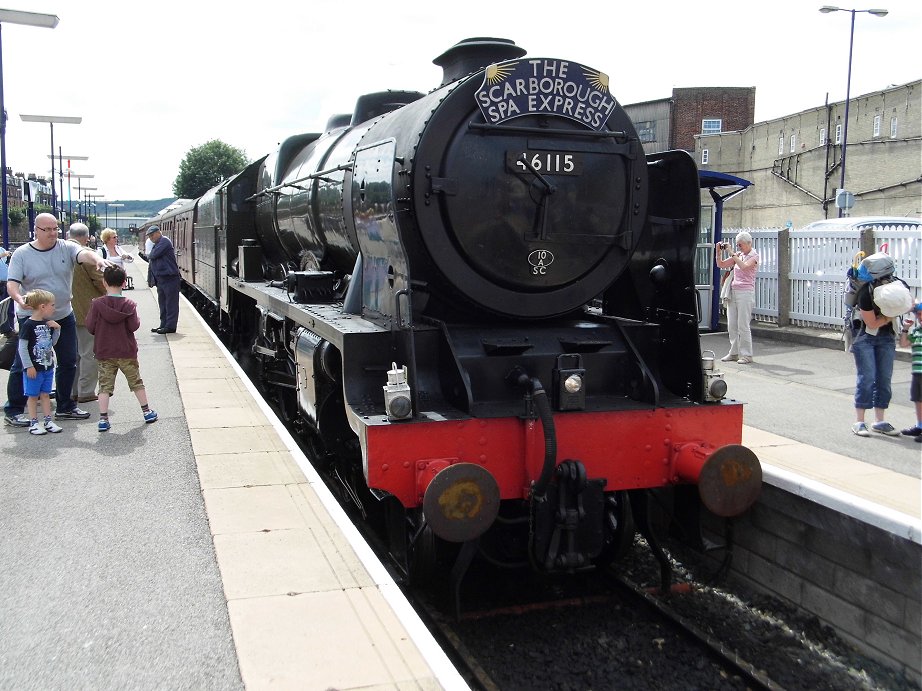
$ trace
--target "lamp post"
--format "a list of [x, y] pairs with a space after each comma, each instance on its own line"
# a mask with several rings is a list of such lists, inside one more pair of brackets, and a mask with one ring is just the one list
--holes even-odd
[[25, 122], [46, 122], [50, 124], [51, 142], [52, 176], [52, 209], [55, 216], [58, 217], [58, 213], [54, 183], [54, 124], [80, 124], [82, 121], [82, 117], [72, 116], [31, 115], [20, 114], [21, 120]]
[[118, 231], [118, 208], [126, 206], [122, 203], [107, 203], [107, 208], [111, 206], [115, 209], [115, 225], [114, 230]]
[[94, 213], [98, 218], [98, 213], [95, 213], [96, 209], [97, 203], [104, 200], [105, 194], [91, 194], [87, 196], [94, 208]]
[[13, 10], [0, 9], [0, 169], [2, 169], [2, 181], [0, 185], [2, 197], [0, 204], [2, 216], [2, 237], [3, 247], [9, 247], [9, 229], [5, 142], [6, 124], [7, 119], [3, 91], [2, 36], [2, 27], [3, 23], [12, 24], [18, 24], [53, 29], [60, 19], [55, 15]]
[[[845, 103], [844, 122], [842, 140], [842, 148], [840, 164], [841, 168], [840, 175], [840, 191], [845, 192], [846, 157], [850, 98], [850, 85], [852, 65], [855, 18], [857, 13], [867, 13], [881, 18], [889, 14], [887, 9], [869, 9], [863, 10], [849, 9], [825, 5], [818, 10], [822, 13], [830, 13], [840, 11], [851, 13], [851, 20], [848, 63], [846, 96]], [[837, 204], [839, 217], [843, 216], [844, 208]]]
[[[68, 185], [68, 190], [70, 193], [71, 161], [84, 161], [88, 160], [88, 156], [71, 156], [73, 155], [64, 156], [61, 152], [61, 148], [59, 145], [58, 159], [60, 182], [60, 196], [62, 212], [63, 212], [64, 202], [63, 182], [64, 176], [64, 165], [63, 161], [67, 159]], [[48, 157], [52, 159], [52, 188], [54, 180], [54, 156], [53, 154]], [[71, 213], [69, 204], [68, 216]]]
[[81, 189], [83, 189], [84, 194], [83, 199], [81, 203], [83, 208], [83, 219], [89, 226], [89, 196], [88, 192], [94, 191], [98, 188], [85, 186]]
[[79, 208], [81, 193], [81, 179], [90, 178], [95, 176], [91, 174], [79, 174], [73, 173], [68, 167], [68, 204], [69, 206], [68, 211], [69, 215], [72, 215], [71, 179], [76, 179], [78, 184], [78, 217], [79, 215]]

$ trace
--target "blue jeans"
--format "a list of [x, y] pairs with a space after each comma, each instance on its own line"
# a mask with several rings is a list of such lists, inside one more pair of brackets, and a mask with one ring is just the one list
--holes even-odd
[[[77, 350], [76, 321], [72, 312], [67, 316], [57, 320], [61, 327], [61, 334], [54, 348], [57, 360], [56, 371], [56, 412], [68, 412], [76, 406], [72, 396], [73, 384], [76, 372]], [[18, 351], [11, 366], [7, 389], [7, 401], [3, 410], [8, 417], [23, 414], [27, 400], [23, 390], [22, 363]], [[20, 327], [28, 317], [19, 318]]]
[[867, 410], [872, 408], [887, 409], [892, 396], [891, 381], [896, 349], [894, 334], [888, 330], [888, 334], [868, 335], [863, 329], [856, 337], [851, 348], [855, 361], [857, 372], [857, 379], [855, 395], [855, 408]]

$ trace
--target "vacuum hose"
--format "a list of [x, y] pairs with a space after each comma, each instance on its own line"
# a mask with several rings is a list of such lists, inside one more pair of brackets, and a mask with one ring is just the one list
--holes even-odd
[[532, 487], [532, 496], [538, 498], [543, 497], [551, 480], [556, 466], [557, 448], [556, 434], [553, 417], [547, 394], [540, 380], [534, 377], [530, 378], [522, 368], [517, 367], [509, 374], [509, 379], [515, 383], [528, 389], [532, 397], [539, 419], [541, 420], [545, 442], [545, 455], [541, 475]]

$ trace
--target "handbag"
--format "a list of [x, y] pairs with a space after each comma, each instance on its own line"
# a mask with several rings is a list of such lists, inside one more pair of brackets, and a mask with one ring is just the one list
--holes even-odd
[[728, 305], [732, 297], [732, 270], [724, 273], [721, 281], [720, 298], [721, 303], [725, 306]]

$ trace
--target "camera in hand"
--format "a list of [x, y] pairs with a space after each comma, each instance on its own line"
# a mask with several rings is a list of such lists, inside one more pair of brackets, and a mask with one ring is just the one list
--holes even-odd
[[719, 243], [719, 245], [720, 249], [727, 250], [730, 248], [730, 243], [726, 241], [723, 241]]

